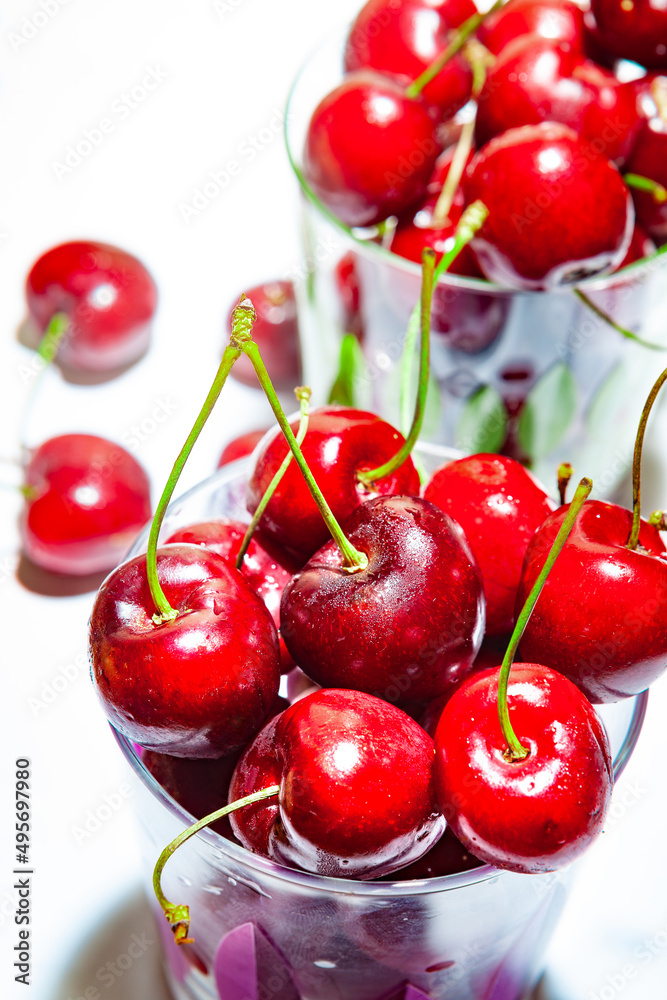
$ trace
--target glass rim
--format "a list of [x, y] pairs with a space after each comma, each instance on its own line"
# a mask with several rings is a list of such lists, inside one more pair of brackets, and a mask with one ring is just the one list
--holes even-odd
[[[302, 197], [330, 224], [355, 245], [355, 250], [370, 259], [389, 264], [421, 281], [421, 265], [394, 253], [362, 234], [372, 232], [373, 228], [349, 228], [329, 210], [323, 204], [309, 185], [300, 166], [302, 151], [296, 149], [290, 140], [291, 108], [295, 96], [307, 68], [314, 64], [319, 53], [345, 39], [352, 23], [348, 22], [332, 36], [325, 37], [302, 63], [289, 89], [285, 107], [283, 134], [289, 164], [297, 180]], [[456, 288], [481, 294], [515, 296], [531, 296], [549, 294], [568, 294], [575, 288], [584, 291], [601, 291], [616, 283], [625, 283], [630, 280], [642, 279], [660, 265], [667, 252], [666, 246], [657, 249], [651, 256], [642, 258], [615, 272], [593, 275], [571, 284], [566, 284], [543, 290], [514, 288], [484, 279], [452, 274], [445, 272], [439, 277], [438, 284], [448, 284]]]
[[[228, 854], [231, 859], [255, 869], [265, 876], [269, 875], [284, 881], [341, 894], [390, 898], [398, 896], [421, 895], [456, 889], [515, 873], [484, 864], [468, 871], [423, 879], [394, 882], [366, 881], [325, 876], [290, 868], [251, 852], [227, 839], [210, 828], [203, 828], [192, 839], [200, 837], [217, 851], [217, 856]], [[185, 828], [192, 824], [194, 818], [160, 784], [142, 762], [131, 741], [109, 724], [112, 732], [127, 762], [138, 779]], [[267, 437], [275, 431], [270, 428], [250, 456], [244, 456], [224, 466], [173, 500], [167, 508], [165, 519], [191, 497], [236, 479], [248, 465]], [[648, 694], [648, 689], [634, 697], [634, 709], [622, 743], [613, 760], [614, 783], [623, 771], [636, 745], [647, 709]], [[417, 448], [425, 454], [453, 459], [461, 454], [457, 450], [438, 445], [420, 443]], [[128, 559], [144, 550], [150, 528], [150, 521], [132, 546]]]

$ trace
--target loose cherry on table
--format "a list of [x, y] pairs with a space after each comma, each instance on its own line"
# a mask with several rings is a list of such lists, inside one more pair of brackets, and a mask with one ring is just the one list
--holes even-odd
[[[560, 123], [544, 123], [511, 129], [487, 143], [476, 155], [467, 171], [466, 194], [469, 201], [481, 200], [490, 214], [471, 243], [481, 266], [488, 278], [511, 287], [539, 290], [577, 281], [586, 276], [614, 269], [624, 258], [632, 236], [634, 213], [629, 192], [616, 166], [603, 155], [596, 155], [572, 129]], [[567, 194], [567, 213], [563, 209], [563, 195]]]
[[516, 598], [525, 552], [534, 533], [554, 508], [554, 504], [526, 468], [512, 458], [489, 454], [477, 454], [450, 463], [435, 472], [424, 490], [424, 497], [445, 511], [462, 527], [482, 575], [486, 605], [486, 636], [509, 634], [513, 628]]
[[152, 320], [158, 299], [154, 281], [142, 263], [129, 252], [107, 244], [91, 241], [74, 241], [56, 246], [42, 255], [32, 266], [26, 282], [26, 296], [30, 329], [28, 336], [37, 344], [55, 314], [64, 313], [70, 322], [58, 348], [57, 362], [68, 373], [112, 374], [138, 360], [149, 347]]
[[[419, 0], [369, 0], [360, 11], [352, 25], [345, 47], [344, 64], [347, 72], [363, 69], [371, 69], [408, 83], [418, 77], [448, 45], [450, 29], [459, 27], [466, 19], [477, 14], [477, 9], [471, 0], [452, 0], [437, 4], [419, 2]], [[452, 117], [471, 98], [472, 74], [469, 62], [458, 52], [424, 88], [423, 92], [425, 100], [436, 106], [444, 119]]]
[[32, 563], [53, 573], [74, 576], [83, 576], [109, 571], [122, 559], [150, 515], [150, 486], [147, 474], [133, 456], [118, 444], [96, 436], [84, 434], [66, 434], [49, 439], [32, 452], [25, 468], [24, 479], [25, 507], [20, 523], [23, 552]]
[[[293, 282], [285, 280], [275, 280], [250, 288], [245, 293], [252, 302], [257, 315], [253, 330], [253, 338], [259, 349], [270, 377], [277, 390], [290, 390], [301, 382], [301, 363], [297, 309]], [[247, 386], [258, 387], [257, 379], [251, 362], [245, 355], [241, 355], [232, 368], [231, 377]], [[233, 307], [229, 314], [229, 326], [233, 315]]]

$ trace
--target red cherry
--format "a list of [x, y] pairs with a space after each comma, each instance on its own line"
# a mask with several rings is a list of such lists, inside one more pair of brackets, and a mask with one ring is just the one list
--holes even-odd
[[470, 677], [449, 701], [442, 714], [435, 737], [436, 757], [435, 772], [438, 801], [453, 832], [477, 858], [499, 867], [526, 873], [548, 872], [575, 860], [601, 831], [610, 799], [613, 780], [610, 751], [604, 728], [590, 703], [565, 676], [540, 665], [525, 663], [512, 666], [508, 688], [508, 705], [513, 728], [529, 755], [522, 761], [509, 760], [499, 722], [497, 698], [499, 670], [492, 670]]
[[648, 68], [667, 68], [667, 10], [660, 0], [591, 0], [591, 13], [594, 19], [593, 33], [596, 41], [616, 57], [635, 61]]
[[76, 576], [107, 572], [119, 563], [150, 516], [151, 510], [149, 479], [139, 463], [121, 446], [100, 437], [82, 434], [66, 434], [48, 440], [33, 452], [25, 470], [26, 505], [21, 522], [22, 547], [25, 554], [33, 563], [51, 572]]
[[109, 721], [123, 734], [144, 748], [183, 757], [218, 757], [242, 748], [262, 726], [278, 692], [279, 660], [276, 630], [268, 610], [238, 572], [228, 567], [221, 557], [198, 546], [172, 545], [157, 550], [158, 577], [168, 602], [179, 614], [174, 620], [158, 624], [153, 621], [155, 610], [146, 575], [146, 556], [140, 555], [123, 564], [108, 576], [98, 592], [90, 621], [90, 647], [93, 679]]
[[218, 461], [218, 468], [251, 454], [254, 449], [269, 428], [262, 428], [264, 429], [253, 430], [237, 436], [230, 441], [223, 450]]
[[428, 107], [422, 98], [408, 98], [401, 84], [372, 71], [362, 70], [347, 75], [343, 82], [322, 100], [313, 113], [308, 129], [304, 153], [304, 172], [309, 184], [328, 208], [348, 226], [371, 226], [394, 214], [400, 213], [423, 194], [436, 159], [441, 149], [436, 133], [436, 124]]
[[478, 29], [478, 38], [491, 52], [497, 55], [510, 43], [518, 37], [530, 34], [557, 41], [565, 42], [574, 50], [582, 50], [584, 35], [583, 10], [571, 0], [509, 0], [506, 4], [497, 11], [488, 16]]
[[328, 689], [304, 697], [270, 722], [241, 757], [231, 782], [230, 802], [272, 784], [281, 784], [280, 796], [232, 813], [231, 823], [236, 835], [246, 847], [283, 864], [330, 876], [366, 879], [387, 873], [423, 855], [442, 833], [444, 825], [433, 799], [433, 743], [424, 731], [400, 709], [362, 692]]
[[[372, 413], [340, 406], [327, 406], [311, 412], [302, 451], [312, 473], [338, 521], [342, 523], [361, 502], [375, 495], [393, 493], [419, 494], [419, 477], [410, 458], [396, 472], [374, 483], [372, 490], [366, 490], [358, 480], [356, 473], [377, 467], [394, 456], [404, 442], [403, 436], [388, 423]], [[292, 461], [262, 516], [261, 530], [280, 545], [303, 561], [308, 558], [330, 538], [329, 533], [296, 463]], [[288, 444], [278, 431], [259, 455], [247, 487], [248, 510], [254, 512], [271, 480], [288, 452]], [[298, 426], [296, 422], [291, 426], [295, 433]]]
[[342, 309], [342, 314], [340, 326], [345, 332], [354, 334], [359, 340], [363, 342], [364, 328], [361, 301], [361, 284], [358, 272], [357, 255], [352, 251], [348, 251], [338, 262], [334, 271], [334, 278]]
[[111, 372], [134, 362], [148, 349], [151, 323], [156, 308], [157, 292], [153, 279], [138, 259], [125, 251], [107, 244], [88, 241], [77, 241], [59, 245], [43, 254], [34, 264], [27, 278], [26, 293], [29, 317], [42, 335], [56, 312], [67, 313], [70, 324], [57, 353], [58, 362], [71, 370], [93, 373]]
[[335, 542], [327, 543], [286, 586], [281, 605], [281, 629], [292, 656], [306, 674], [320, 685], [362, 690], [401, 705], [435, 697], [452, 689], [469, 670], [482, 640], [484, 616], [480, 575], [461, 529], [437, 507], [417, 497], [379, 497], [360, 505], [346, 523], [346, 536], [354, 547], [369, 557], [366, 569], [351, 573], [341, 572], [342, 556]]
[[[644, 691], [667, 667], [667, 554], [658, 529], [642, 521], [637, 551], [626, 548], [631, 526], [632, 513], [617, 505], [589, 499], [584, 506], [573, 529], [546, 582], [520, 643], [522, 657], [536, 658], [573, 680], [592, 702], [614, 701]], [[525, 599], [546, 557], [568, 507], [562, 507], [549, 516], [533, 538], [527, 550], [521, 584], [518, 591], [517, 606]]]
[[[276, 280], [247, 289], [245, 294], [252, 302], [257, 315], [252, 332], [253, 339], [257, 344], [270, 377], [277, 390], [291, 390], [301, 382], [301, 362], [297, 310], [293, 282]], [[242, 384], [259, 389], [258, 380], [251, 362], [245, 354], [240, 354], [231, 371], [231, 376]], [[238, 301], [238, 296], [229, 312], [227, 327], [231, 329], [233, 311]]]
[[620, 270], [632, 263], [652, 255], [656, 249], [656, 245], [645, 230], [639, 224], [635, 224], [632, 239], [625, 257], [617, 269]]
[[442, 509], [462, 527], [482, 574], [486, 604], [486, 635], [497, 635], [511, 632], [514, 622], [514, 611], [525, 551], [533, 534], [556, 506], [526, 468], [512, 458], [491, 454], [478, 454], [452, 462], [434, 473], [424, 492], [424, 497]]
[[[396, 77], [405, 85], [417, 78], [447, 46], [449, 29], [456, 28], [467, 18], [478, 12], [472, 1], [435, 5], [412, 0], [369, 0], [360, 11], [351, 28], [345, 48], [344, 63], [346, 72], [369, 68], [388, 76]], [[460, 53], [453, 57], [423, 90], [424, 100], [438, 107], [444, 119], [449, 119], [470, 99], [472, 87], [472, 71], [468, 63]]]
[[[643, 118], [640, 131], [625, 169], [629, 173], [638, 174], [667, 187], [666, 153], [667, 149], [667, 76], [651, 75], [638, 82], [639, 95], [638, 102]], [[638, 221], [652, 238], [661, 243], [667, 239], [667, 202], [658, 200], [652, 192], [631, 188]]]
[[435, 878], [472, 870], [483, 864], [480, 860], [470, 853], [466, 847], [457, 839], [448, 825], [442, 836], [430, 850], [421, 858], [389, 876], [383, 876], [383, 880], [396, 881], [408, 881]]
[[479, 261], [488, 278], [502, 284], [525, 289], [547, 289], [615, 268], [625, 256], [631, 238], [634, 216], [630, 196], [621, 176], [614, 164], [604, 156], [596, 155], [589, 145], [567, 126], [557, 123], [543, 123], [509, 130], [493, 139], [477, 153], [469, 168], [465, 191], [469, 202], [481, 199], [490, 213], [472, 243]]

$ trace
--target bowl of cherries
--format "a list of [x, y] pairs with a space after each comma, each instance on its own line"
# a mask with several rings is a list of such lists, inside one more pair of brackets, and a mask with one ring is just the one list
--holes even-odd
[[[667, 285], [667, 272], [661, 249], [667, 235], [664, 167], [657, 151], [667, 135], [667, 14], [646, 3], [596, 2], [581, 5], [571, 0], [509, 0], [480, 15], [471, 0], [368, 0], [354, 20], [313, 54], [297, 77], [288, 102], [285, 143], [302, 192], [304, 251], [309, 280], [299, 289], [305, 377], [317, 395], [368, 407], [401, 427], [400, 388], [407, 380], [401, 365], [412, 308], [419, 295], [419, 263], [424, 246], [449, 259], [437, 282], [432, 311], [432, 376], [423, 439], [470, 451], [496, 452], [518, 458], [546, 482], [559, 462], [569, 461], [591, 474], [598, 494], [609, 497], [629, 469], [634, 425], [667, 343], [661, 316]], [[483, 217], [467, 225], [470, 206], [483, 206]]]
[[[645, 711], [648, 685], [663, 672], [667, 651], [667, 620], [662, 599], [639, 619], [636, 601], [667, 592], [667, 563], [658, 525], [639, 517], [639, 487], [633, 512], [590, 498], [591, 480], [583, 479], [570, 502], [557, 505], [526, 468], [511, 457], [482, 453], [462, 457], [427, 443], [412, 453], [401, 433], [373, 412], [333, 404], [308, 411], [308, 391], [298, 390], [301, 414], [291, 422], [284, 416], [242, 317], [247, 299], [236, 310], [233, 334], [203, 414], [241, 352], [250, 358], [279, 421], [254, 450], [168, 506], [193, 434], [182, 451], [151, 525], [97, 592], [89, 624], [93, 683], [136, 780], [140, 824], [171, 986], [178, 1000], [278, 997], [293, 1000], [519, 1000], [535, 983], [546, 944], [563, 906], [577, 861], [604, 827], [614, 782], [636, 744]], [[519, 641], [524, 662], [513, 663]]]

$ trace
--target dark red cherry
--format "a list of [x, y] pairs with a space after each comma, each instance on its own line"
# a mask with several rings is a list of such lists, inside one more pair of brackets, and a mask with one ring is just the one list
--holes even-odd
[[[614, 701], [643, 691], [667, 668], [667, 553], [658, 529], [642, 521], [637, 550], [627, 549], [632, 513], [617, 505], [589, 499], [583, 507], [573, 529], [548, 578], [522, 638], [520, 647], [522, 657], [539, 657], [542, 662], [572, 679], [593, 702]], [[531, 588], [568, 508], [561, 507], [547, 518], [529, 544], [516, 603], [518, 607]]]
[[477, 454], [452, 462], [435, 472], [424, 490], [424, 497], [442, 509], [462, 527], [482, 574], [486, 604], [486, 634], [490, 636], [510, 633], [514, 624], [514, 610], [524, 556], [532, 535], [554, 508], [554, 503], [525, 467], [512, 458], [491, 454]]
[[577, 281], [586, 276], [614, 269], [625, 256], [632, 234], [634, 214], [629, 193], [617, 168], [604, 156], [595, 154], [587, 143], [568, 127], [559, 123], [543, 123], [509, 130], [493, 139], [477, 153], [469, 168], [465, 191], [469, 202], [479, 199], [488, 207], [489, 215], [473, 240], [473, 247], [486, 277], [508, 286], [530, 289], [544, 289]]
[[432, 698], [452, 690], [469, 671], [481, 642], [484, 620], [481, 577], [460, 526], [434, 505], [418, 497], [388, 496], [372, 499], [359, 506], [345, 523], [346, 536], [356, 549], [366, 554], [369, 563], [363, 571], [343, 572], [341, 552], [332, 540], [319, 550], [285, 587], [281, 605], [281, 630], [292, 656], [306, 674], [321, 686], [360, 689], [402, 706]]
[[[252, 336], [260, 351], [262, 359], [275, 388], [279, 390], [290, 390], [301, 383], [301, 360], [297, 309], [293, 282], [285, 280], [277, 280], [246, 289], [245, 294], [252, 302], [257, 315], [252, 332]], [[258, 380], [251, 362], [245, 354], [240, 354], [231, 371], [231, 376], [244, 385], [259, 388]], [[228, 316], [226, 341], [231, 327], [233, 311], [238, 300], [238, 296]]]
[[145, 555], [136, 556], [112, 572], [99, 589], [91, 616], [89, 639], [93, 680], [109, 721], [129, 739], [147, 749], [182, 757], [219, 757], [244, 747], [266, 720], [279, 690], [279, 656], [276, 630], [268, 610], [236, 569], [231, 569], [219, 555], [191, 545], [169, 545], [157, 550], [157, 575], [167, 600], [179, 614], [174, 620], [157, 624], [153, 617], [156, 611], [147, 580]]
[[436, 132], [436, 123], [429, 107], [422, 98], [407, 98], [404, 86], [391, 79], [369, 70], [361, 70], [347, 75], [341, 84], [323, 99], [313, 113], [308, 129], [304, 152], [304, 170], [306, 178], [316, 194], [332, 212], [348, 226], [371, 226], [394, 214], [398, 214], [422, 196], [441, 148]]
[[424, 854], [443, 832], [444, 825], [433, 799], [433, 743], [426, 733], [400, 709], [363, 692], [326, 689], [301, 699], [266, 725], [240, 759], [231, 782], [230, 802], [276, 783], [282, 787], [279, 796], [233, 812], [231, 822], [236, 835], [246, 847], [283, 864], [330, 876], [368, 879], [394, 870]]
[[26, 295], [29, 317], [41, 337], [55, 313], [64, 312], [69, 317], [70, 325], [58, 349], [57, 359], [65, 368], [81, 372], [97, 373], [112, 372], [137, 360], [148, 349], [151, 324], [157, 303], [157, 291], [153, 279], [140, 261], [125, 251], [107, 244], [89, 241], [74, 241], [57, 246], [44, 253], [31, 268], [26, 284]]
[[[638, 101], [642, 117], [641, 128], [626, 166], [626, 172], [640, 175], [667, 187], [666, 153], [667, 149], [667, 76], [652, 75], [638, 82], [639, 97]], [[661, 245], [667, 238], [667, 203], [655, 197], [653, 193], [632, 187], [631, 191], [638, 221], [652, 238]]]
[[81, 434], [66, 434], [47, 440], [32, 453], [25, 470], [25, 507], [21, 522], [22, 547], [25, 554], [33, 563], [51, 572], [79, 576], [110, 571], [123, 558], [151, 514], [150, 486], [147, 474], [133, 456], [118, 444], [96, 436]]
[[[410, 458], [394, 473], [374, 483], [371, 490], [363, 487], [357, 476], [358, 472], [374, 468], [393, 457], [404, 442], [402, 435], [388, 423], [373, 413], [341, 406], [327, 406], [315, 410], [311, 413], [302, 451], [313, 476], [339, 522], [343, 523], [357, 506], [373, 496], [390, 493], [419, 494], [419, 476]], [[304, 561], [326, 542], [330, 535], [296, 462], [292, 461], [265, 510], [260, 524], [263, 532], [292, 554]], [[254, 512], [271, 480], [288, 452], [288, 445], [278, 430], [258, 456], [247, 487], [248, 510]], [[298, 425], [296, 421], [292, 426], [295, 433]]]
[[491, 52], [497, 55], [517, 37], [530, 34], [557, 41], [565, 42], [574, 50], [581, 50], [583, 46], [584, 30], [582, 9], [571, 0], [509, 0], [506, 4], [485, 19], [480, 26], [477, 33], [479, 39]]
[[479, 859], [498, 867], [529, 874], [554, 870], [577, 858], [601, 831], [611, 796], [613, 774], [608, 741], [602, 724], [591, 704], [568, 678], [539, 664], [523, 663], [512, 665], [508, 687], [509, 713], [516, 736], [529, 753], [522, 761], [509, 760], [499, 721], [497, 695], [499, 670], [489, 670], [466, 680], [443, 710], [435, 737], [436, 757], [435, 773], [438, 800], [449, 825], [459, 840]]
[[[429, 4], [415, 0], [369, 0], [360, 11], [351, 28], [346, 44], [344, 56], [345, 70], [349, 72], [362, 69], [371, 69], [388, 76], [396, 77], [405, 86], [418, 77], [448, 45], [449, 31], [477, 12], [472, 0], [460, 0], [456, 3]], [[443, 119], [450, 119], [470, 99], [472, 87], [472, 69], [461, 53], [453, 57], [423, 90], [424, 99], [439, 108]]]
[[591, 12], [594, 18], [594, 35], [598, 43], [615, 57], [632, 60], [648, 68], [667, 68], [667, 9], [661, 0], [591, 0]]
[[257, 430], [249, 431], [233, 438], [224, 448], [220, 456], [218, 463], [218, 468], [251, 454], [254, 449], [269, 428], [263, 428]]

